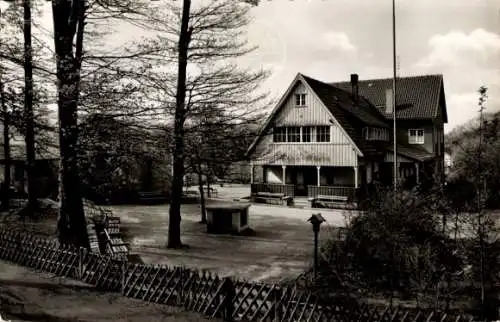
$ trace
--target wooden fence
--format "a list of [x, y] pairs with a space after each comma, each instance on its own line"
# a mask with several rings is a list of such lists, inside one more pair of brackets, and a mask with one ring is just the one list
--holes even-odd
[[383, 311], [369, 306], [355, 307], [340, 306], [335, 303], [322, 303], [312, 294], [301, 292], [294, 288], [268, 284], [237, 281], [230, 278], [221, 278], [211, 273], [182, 267], [171, 267], [156, 265], [132, 264], [125, 260], [88, 252], [82, 249], [60, 247], [55, 243], [21, 232], [4, 229], [0, 229], [0, 259], [9, 261], [38, 270], [82, 281], [104, 291], [118, 292], [125, 296], [155, 303], [177, 306], [183, 306], [188, 310], [198, 312], [209, 318], [220, 317], [227, 321], [277, 321], [281, 322], [338, 321], [414, 321], [473, 321], [470, 317], [433, 311], [429, 312], [396, 308], [388, 308]]
[[343, 196], [348, 197], [349, 202], [355, 201], [359, 190], [359, 188], [350, 187], [342, 186], [316, 186], [310, 185], [307, 186], [308, 190], [308, 197], [317, 197], [318, 195], [335, 196]]

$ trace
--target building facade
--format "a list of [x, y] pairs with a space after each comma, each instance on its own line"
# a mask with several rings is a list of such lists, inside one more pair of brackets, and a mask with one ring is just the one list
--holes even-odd
[[[252, 192], [266, 191], [281, 192], [291, 196], [342, 195], [352, 197], [361, 189], [376, 180], [390, 184], [393, 179], [393, 152], [392, 101], [392, 79], [359, 80], [356, 74], [351, 75], [351, 82], [325, 83], [298, 73], [261, 129], [259, 135], [247, 151], [251, 166]], [[442, 176], [444, 165], [444, 125], [447, 121], [446, 106], [442, 75], [421, 76], [399, 78], [397, 82], [396, 111], [398, 179], [419, 181], [425, 176]]]

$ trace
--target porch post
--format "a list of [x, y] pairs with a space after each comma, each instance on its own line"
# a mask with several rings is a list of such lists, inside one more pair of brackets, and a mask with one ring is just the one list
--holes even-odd
[[250, 174], [251, 178], [250, 179], [250, 183], [253, 184], [254, 182], [254, 165], [252, 161], [250, 164]]
[[285, 185], [286, 183], [286, 165], [283, 165], [282, 168], [282, 184]]
[[416, 182], [418, 185], [420, 180], [419, 175], [419, 163], [417, 162], [415, 164], [416, 178]]
[[320, 172], [321, 166], [317, 166], [317, 185], [319, 188], [320, 184]]
[[355, 188], [358, 188], [358, 166], [354, 166], [356, 167], [353, 167], [354, 171], [354, 178], [355, 184]]

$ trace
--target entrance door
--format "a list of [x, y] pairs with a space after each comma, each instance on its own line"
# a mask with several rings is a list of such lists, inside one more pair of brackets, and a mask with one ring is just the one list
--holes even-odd
[[305, 181], [305, 176], [304, 169], [297, 169], [296, 176], [296, 193], [297, 195], [302, 196], [307, 195], [307, 185]]

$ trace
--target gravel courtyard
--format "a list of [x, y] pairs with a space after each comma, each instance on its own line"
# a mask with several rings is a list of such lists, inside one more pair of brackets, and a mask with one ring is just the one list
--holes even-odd
[[[138, 300], [123, 297], [118, 294], [96, 292], [91, 287], [80, 282], [54, 276], [50, 274], [39, 272], [9, 263], [4, 261], [0, 261], [0, 302], [12, 304], [0, 309], [1, 321], [41, 321], [64, 322], [103, 322], [107, 321], [122, 322], [162, 321], [167, 322], [197, 322], [206, 321], [199, 313], [184, 312], [182, 308], [148, 303]], [[21, 311], [21, 304], [24, 308], [24, 312]]]
[[[188, 266], [213, 271], [224, 276], [230, 275], [257, 281], [278, 281], [284, 278], [293, 278], [302, 272], [312, 263], [313, 237], [311, 226], [307, 221], [311, 214], [319, 212], [325, 217], [326, 221], [322, 228], [319, 238], [324, 240], [337, 231], [335, 227], [344, 226], [344, 212], [340, 210], [312, 210], [253, 204], [249, 210], [249, 226], [257, 232], [255, 237], [207, 234], [205, 225], [200, 224], [200, 206], [196, 204], [182, 206], [182, 218], [181, 227], [183, 243], [189, 245], [189, 249], [175, 250], [166, 249], [169, 205], [147, 206], [112, 206], [113, 213], [121, 218], [123, 228], [129, 238], [132, 253], [138, 253], [146, 263]], [[231, 200], [235, 196], [239, 198], [250, 193], [245, 187], [238, 186], [233, 192], [230, 186], [222, 190], [219, 186], [219, 197]]]

